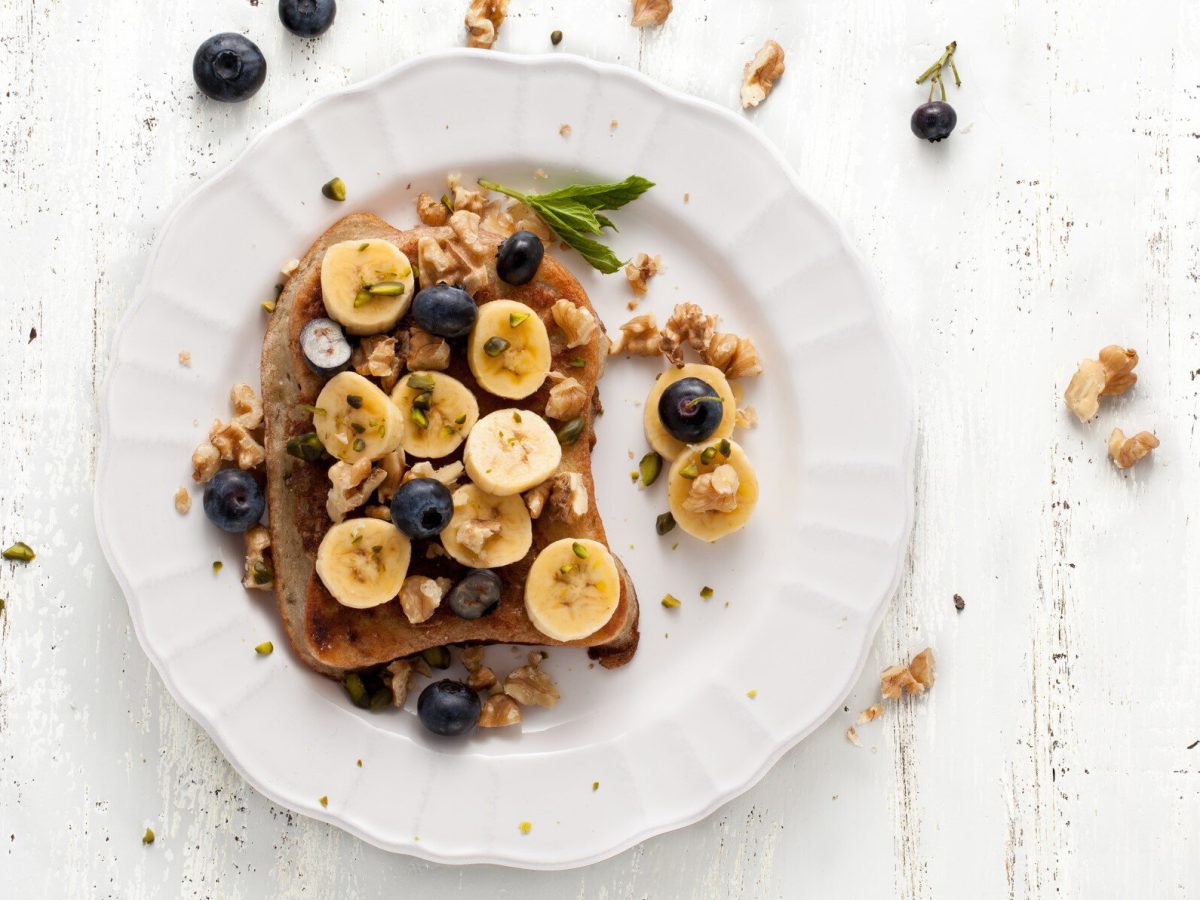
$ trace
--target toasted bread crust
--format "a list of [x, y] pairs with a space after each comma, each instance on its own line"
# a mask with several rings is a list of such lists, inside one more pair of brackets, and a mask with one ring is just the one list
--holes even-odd
[[[546, 512], [533, 523], [534, 545], [523, 560], [497, 570], [504, 583], [500, 607], [482, 620], [463, 620], [444, 608], [420, 626], [410, 624], [396, 601], [363, 611], [338, 605], [315, 574], [314, 559], [321, 540], [331, 523], [324, 508], [328, 491], [327, 464], [307, 463], [285, 454], [287, 439], [311, 430], [311, 417], [300, 406], [313, 403], [324, 382], [308, 370], [299, 347], [299, 331], [313, 318], [325, 315], [320, 289], [320, 263], [327, 246], [340, 241], [381, 238], [392, 241], [415, 262], [417, 241], [423, 236], [450, 237], [450, 228], [423, 227], [401, 232], [373, 215], [355, 214], [336, 222], [311, 248], [282, 292], [264, 341], [261, 372], [266, 428], [268, 496], [279, 609], [291, 642], [306, 665], [332, 676], [450, 643], [558, 644], [534, 629], [524, 611], [524, 578], [539, 550], [560, 537], [584, 537], [608, 544], [596, 505], [591, 471], [592, 421], [600, 409], [596, 385], [607, 357], [608, 341], [601, 330], [590, 344], [568, 350], [553, 326], [549, 308], [561, 297], [595, 313], [580, 284], [548, 255], [532, 283], [517, 288], [499, 281], [489, 263], [490, 284], [475, 295], [480, 304], [499, 298], [516, 299], [530, 306], [547, 322], [552, 334], [553, 368], [577, 378], [592, 397], [583, 438], [565, 449], [559, 471], [581, 473], [590, 500], [587, 515], [567, 523]], [[622, 566], [622, 591], [618, 607], [609, 623], [594, 635], [570, 645], [588, 647], [591, 655], [607, 668], [623, 665], [633, 657], [638, 641], [638, 604], [632, 583]], [[518, 403], [497, 398], [478, 388], [461, 351], [453, 354], [449, 373], [474, 391], [482, 415], [508, 405], [543, 413], [551, 383]], [[427, 542], [415, 542], [410, 574], [458, 577], [464, 568], [446, 557], [426, 558]], [[567, 366], [573, 357], [585, 360], [582, 369]], [[435, 466], [460, 458], [460, 452], [435, 462]]]

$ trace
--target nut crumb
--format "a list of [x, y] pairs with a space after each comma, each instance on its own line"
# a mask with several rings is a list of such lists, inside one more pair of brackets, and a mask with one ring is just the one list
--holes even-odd
[[848, 741], [858, 748], [863, 746], [857, 734], [857, 729], [853, 726], [851, 726], [846, 729], [845, 735]]
[[392, 702], [394, 707], [398, 708], [403, 707], [415, 678], [416, 672], [411, 661], [404, 659], [398, 659], [389, 664], [385, 669], [390, 675], [390, 685], [393, 696]]
[[274, 570], [270, 560], [265, 557], [271, 545], [270, 533], [267, 528], [261, 525], [255, 525], [244, 534], [245, 550], [245, 557], [242, 583], [245, 588], [255, 590], [272, 590], [274, 585]]
[[754, 406], [738, 406], [735, 411], [735, 419], [734, 423], [736, 428], [749, 429], [756, 427], [758, 424], [758, 415]]
[[1082, 361], [1064, 393], [1064, 401], [1081, 422], [1089, 421], [1098, 411], [1100, 397], [1122, 394], [1136, 383], [1137, 375], [1132, 372], [1140, 360], [1136, 351], [1109, 344], [1099, 352], [1099, 359], [1086, 359]]
[[[497, 693], [489, 696], [484, 700], [478, 724], [482, 728], [507, 727], [521, 722], [521, 712], [518, 703], [511, 697], [503, 693]], [[523, 834], [529, 832], [522, 827]]]
[[465, 26], [468, 32], [467, 47], [490, 49], [497, 38], [500, 27], [506, 16], [509, 0], [472, 0], [465, 17]]
[[784, 73], [784, 52], [781, 46], [773, 40], [768, 40], [745, 67], [740, 95], [743, 108], [757, 107], [770, 93], [775, 83]]
[[662, 259], [660, 254], [652, 257], [645, 253], [637, 253], [623, 269], [632, 291], [637, 295], [643, 295], [647, 292], [649, 280], [662, 270]]
[[690, 193], [685, 192], [683, 196], [683, 200], [684, 204], [690, 204]]
[[874, 720], [883, 714], [884, 709], [882, 703], [876, 703], [861, 711], [854, 725], [859, 725], [868, 723]]
[[1143, 431], [1127, 438], [1121, 428], [1114, 428], [1108, 440], [1108, 446], [1109, 454], [1113, 461], [1119, 468], [1126, 469], [1131, 467], [1161, 444], [1156, 436], [1149, 432]]
[[182, 486], [177, 489], [174, 495], [174, 505], [177, 512], [182, 515], [189, 512], [192, 504], [190, 495], [186, 487]]
[[285, 279], [289, 278], [299, 269], [301, 262], [298, 258], [292, 258], [285, 263], [280, 269], [280, 273]]
[[615, 130], [618, 128], [619, 124], [618, 120], [614, 117], [609, 124], [610, 130]]
[[538, 168], [532, 173], [534, 178], [537, 179], [544, 180], [549, 178], [548, 174], [543, 168]]
[[931, 648], [926, 648], [914, 657], [909, 666], [893, 666], [886, 669], [881, 673], [881, 693], [885, 699], [898, 699], [902, 693], [919, 694], [934, 685], [934, 661]]
[[559, 132], [560, 136], [564, 138], [569, 138], [572, 132], [572, 127], [569, 123], [564, 123], [560, 125]]
[[638, 28], [662, 25], [671, 13], [673, 9], [672, 0], [633, 0], [631, 26]]
[[190, 352], [186, 351], [180, 351], [178, 355], [178, 360], [179, 364], [185, 367], [190, 367], [192, 360], [192, 356]]
[[953, 599], [955, 609], [960, 612], [965, 608], [965, 600], [960, 594], [954, 594]]
[[441, 226], [447, 223], [450, 213], [445, 204], [428, 193], [422, 192], [416, 199], [416, 205], [418, 217], [421, 223], [428, 226]]

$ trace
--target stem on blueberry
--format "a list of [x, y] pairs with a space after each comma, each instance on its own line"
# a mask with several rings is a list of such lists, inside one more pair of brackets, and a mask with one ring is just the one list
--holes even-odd
[[922, 73], [916, 80], [917, 85], [923, 83], [927, 78], [931, 80], [929, 99], [932, 101], [935, 86], [940, 85], [942, 100], [946, 100], [946, 90], [942, 78], [942, 69], [948, 65], [954, 75], [956, 87], [961, 87], [962, 83], [953, 58], [958, 43], [954, 41], [946, 46], [945, 51], [939, 59]]

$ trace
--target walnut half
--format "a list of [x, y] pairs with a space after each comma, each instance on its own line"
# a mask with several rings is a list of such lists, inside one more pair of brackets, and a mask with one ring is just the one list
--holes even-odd
[[509, 0], [472, 0], [465, 17], [465, 26], [468, 32], [467, 47], [491, 49], [497, 37], [498, 31], [506, 16]]
[[1108, 442], [1109, 453], [1114, 462], [1119, 468], [1126, 469], [1131, 467], [1161, 444], [1155, 435], [1146, 431], [1140, 432], [1128, 438], [1120, 428], [1114, 428]]
[[1138, 376], [1132, 372], [1139, 360], [1137, 351], [1110, 344], [1101, 350], [1098, 359], [1086, 359], [1080, 363], [1064, 394], [1065, 403], [1083, 423], [1095, 416], [1098, 410], [1100, 397], [1122, 394], [1136, 383]]
[[745, 67], [740, 97], [743, 108], [757, 107], [768, 96], [774, 85], [784, 72], [784, 52], [781, 46], [773, 40], [768, 40]]

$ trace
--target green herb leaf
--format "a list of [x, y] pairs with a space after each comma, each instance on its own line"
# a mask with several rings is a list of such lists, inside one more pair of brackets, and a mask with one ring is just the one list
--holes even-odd
[[633, 174], [617, 184], [573, 185], [541, 195], [540, 198], [554, 202], [560, 200], [572, 200], [586, 205], [595, 210], [612, 210], [620, 208], [636, 199], [653, 186], [653, 182]]

